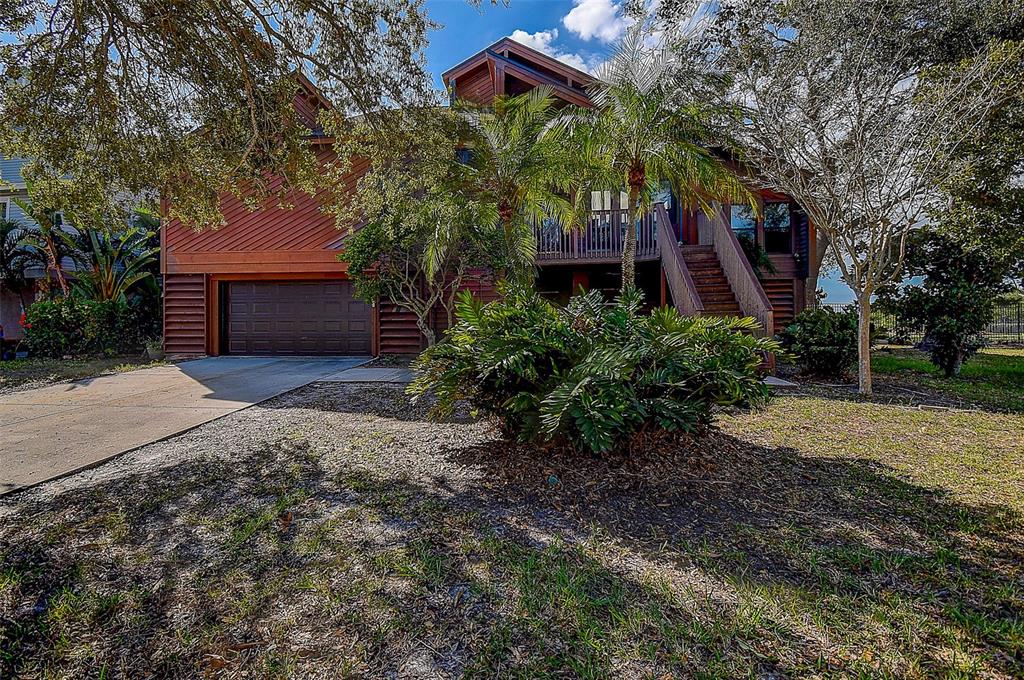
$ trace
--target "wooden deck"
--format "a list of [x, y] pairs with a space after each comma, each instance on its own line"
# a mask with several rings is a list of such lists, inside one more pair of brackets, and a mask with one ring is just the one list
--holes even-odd
[[[620, 262], [629, 217], [627, 210], [610, 211], [596, 211], [592, 213], [585, 228], [566, 230], [560, 223], [549, 221], [535, 227], [534, 234], [537, 245], [537, 260], [539, 264], [606, 263]], [[637, 261], [649, 261], [659, 259], [658, 231], [659, 227], [658, 212], [652, 211], [641, 218], [637, 233]], [[671, 224], [666, 224], [664, 228], [671, 234]]]

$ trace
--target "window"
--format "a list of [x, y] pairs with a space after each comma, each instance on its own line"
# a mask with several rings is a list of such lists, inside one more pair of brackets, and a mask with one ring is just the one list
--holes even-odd
[[731, 205], [731, 227], [738, 238], [745, 238], [752, 242], [756, 242], [756, 214], [749, 204]]
[[611, 210], [611, 191], [591, 191], [591, 209], [596, 212], [606, 210]]
[[5, 199], [0, 199], [0, 220], [4, 220], [8, 219], [9, 211], [9, 199], [3, 198]]
[[764, 249], [770, 253], [790, 253], [792, 249], [792, 233], [790, 207], [788, 203], [782, 202], [765, 202], [763, 214], [764, 226]]

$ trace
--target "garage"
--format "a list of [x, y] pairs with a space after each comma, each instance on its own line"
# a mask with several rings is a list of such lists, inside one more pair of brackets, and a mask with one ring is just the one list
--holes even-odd
[[221, 294], [226, 297], [225, 316], [223, 320], [223, 350], [234, 355], [289, 355], [300, 356], [323, 355], [368, 355], [371, 351], [371, 308], [353, 296], [351, 282], [336, 280], [318, 281], [241, 281], [225, 283]]

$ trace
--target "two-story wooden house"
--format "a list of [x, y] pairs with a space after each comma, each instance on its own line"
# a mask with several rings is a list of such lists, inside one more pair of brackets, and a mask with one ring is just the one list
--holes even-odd
[[[197, 232], [169, 219], [162, 229], [162, 267], [165, 285], [165, 343], [168, 354], [355, 355], [417, 352], [423, 342], [411, 316], [384, 299], [370, 306], [354, 298], [345, 265], [336, 259], [346, 240], [316, 197], [296, 192], [289, 210], [270, 205], [253, 213], [235, 197], [224, 195], [221, 206], [227, 223], [219, 229]], [[662, 202], [643, 218], [638, 234], [638, 283], [653, 302], [672, 304], [688, 314], [754, 315], [770, 333], [785, 323], [803, 306], [807, 255], [815, 235], [797, 206], [784, 195], [759, 190], [760, 210], [755, 213], [746, 206], [723, 206], [715, 220], [680, 204], [666, 191]], [[616, 191], [594, 191], [591, 198], [593, 212], [585, 229], [567, 233], [555, 223], [536, 226], [540, 291], [563, 299], [580, 287], [613, 290], [619, 288], [619, 268], [628, 197]], [[442, 74], [451, 96], [485, 104], [498, 94], [517, 94], [545, 84], [565, 103], [590, 107], [587, 89], [591, 76], [506, 37]], [[301, 79], [295, 106], [312, 123], [322, 101], [312, 84]], [[774, 272], [755, 272], [740, 246], [745, 237], [767, 250]], [[310, 141], [325, 161], [334, 153], [329, 139], [313, 137]], [[362, 169], [356, 166], [347, 180], [353, 189]], [[486, 281], [479, 292], [489, 293]]]

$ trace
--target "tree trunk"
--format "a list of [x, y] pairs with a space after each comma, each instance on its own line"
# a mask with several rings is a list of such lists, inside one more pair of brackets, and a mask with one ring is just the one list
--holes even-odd
[[47, 236], [45, 240], [48, 251], [47, 255], [63, 295], [66, 297], [69, 293], [69, 289], [56, 248], [55, 243], [51, 236]]
[[808, 273], [805, 289], [805, 308], [812, 308], [816, 305], [817, 299], [817, 290], [822, 264], [827, 252], [829, 241], [828, 236], [823, 233], [819, 230], [817, 233], [815, 252], [809, 252]]
[[518, 285], [525, 283], [525, 277], [521, 267], [522, 263], [517, 261], [513, 256], [514, 249], [513, 238], [512, 218], [511, 214], [503, 210], [501, 218], [503, 229], [505, 248], [505, 256], [511, 280]]
[[870, 347], [871, 307], [870, 294], [861, 294], [858, 299], [858, 379], [859, 393], [863, 395], [872, 395], [872, 381]]
[[635, 186], [631, 183], [629, 195], [629, 216], [622, 254], [622, 274], [621, 289], [624, 293], [628, 288], [635, 287], [636, 281], [635, 271], [636, 267], [637, 233], [637, 223], [641, 216], [637, 206], [640, 191], [639, 185]]
[[428, 349], [436, 344], [436, 335], [434, 331], [430, 326], [425, 317], [417, 315], [417, 327], [423, 335], [426, 341]]

